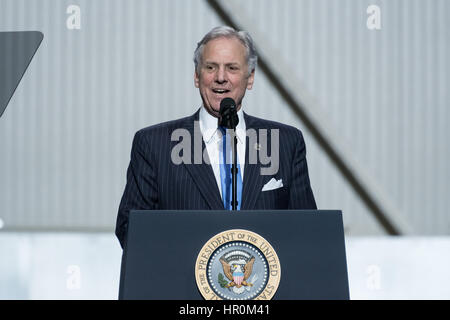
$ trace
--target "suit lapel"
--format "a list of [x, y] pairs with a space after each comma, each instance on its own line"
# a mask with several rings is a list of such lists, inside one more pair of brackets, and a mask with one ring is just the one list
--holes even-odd
[[[197, 126], [193, 125], [199, 121], [199, 110], [192, 116], [187, 118], [184, 128], [189, 131], [191, 139], [191, 164], [182, 163], [190, 174], [200, 192], [212, 210], [223, 210], [224, 208], [220, 193], [213, 170], [208, 159], [208, 163], [202, 160], [199, 164], [194, 162], [194, 153], [195, 144], [194, 139], [198, 138], [198, 144], [201, 139], [201, 149], [200, 151], [202, 156], [206, 146], [205, 146], [198, 124]], [[207, 157], [207, 152], [205, 152], [205, 156]]]
[[[246, 145], [244, 179], [243, 184], [242, 199], [241, 210], [252, 210], [259, 195], [262, 189], [264, 181], [264, 177], [261, 173], [261, 164], [258, 157], [256, 163], [249, 163], [249, 153], [257, 151], [256, 150], [255, 140], [250, 139], [251, 135], [247, 135], [246, 140]], [[260, 143], [259, 138], [258, 129], [260, 129], [257, 124], [254, 118], [249, 116], [244, 113], [244, 117], [247, 131], [252, 129], [255, 130], [258, 145]], [[268, 137], [268, 145], [270, 145], [270, 137]]]
[[[200, 192], [212, 210], [224, 210], [223, 203], [213, 170], [210, 164], [203, 161], [199, 164], [195, 164], [193, 154], [191, 154], [191, 164], [182, 163], [190, 174]], [[264, 177], [261, 173], [261, 164], [258, 157], [256, 163], [249, 163], [249, 156], [250, 152], [255, 152], [255, 141], [250, 139], [250, 135], [246, 135], [246, 140], [245, 167], [242, 194], [242, 199], [241, 210], [252, 210], [255, 206], [256, 201], [262, 189], [264, 182]], [[201, 140], [201, 149], [202, 155], [206, 147], [202, 137], [198, 126], [193, 125], [199, 121], [199, 109], [193, 116], [186, 118], [186, 122], [182, 126], [189, 131], [191, 138], [191, 149], [194, 150], [194, 144], [195, 134], [198, 134]], [[258, 124], [256, 119], [244, 113], [244, 117], [247, 131], [251, 129], [255, 130], [257, 142], [260, 145], [258, 130], [262, 128]], [[268, 140], [267, 145], [270, 146], [270, 135], [267, 135]], [[171, 142], [174, 145], [178, 142]], [[205, 155], [207, 158], [207, 151]]]

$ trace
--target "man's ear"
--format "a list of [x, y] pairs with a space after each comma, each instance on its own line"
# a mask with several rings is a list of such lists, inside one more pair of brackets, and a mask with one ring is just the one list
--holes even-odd
[[194, 73], [194, 84], [196, 88], [199, 88], [199, 83], [200, 81], [199, 76], [196, 70]]
[[247, 89], [250, 90], [252, 89], [254, 83], [255, 69], [254, 69], [249, 76], [247, 82]]

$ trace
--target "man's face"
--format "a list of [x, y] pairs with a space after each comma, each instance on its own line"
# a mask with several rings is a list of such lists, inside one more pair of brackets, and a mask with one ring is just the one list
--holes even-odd
[[195, 71], [194, 79], [195, 85], [199, 90], [203, 101], [203, 105], [210, 114], [219, 118], [220, 104], [221, 100], [226, 97], [230, 97], [236, 102], [237, 110], [239, 110], [244, 96], [247, 89], [251, 90], [254, 80], [254, 71], [248, 76], [248, 68], [246, 58], [246, 48], [239, 40], [233, 37], [229, 38], [221, 37], [210, 41], [206, 44], [203, 50], [203, 57], [199, 67], [199, 72]]

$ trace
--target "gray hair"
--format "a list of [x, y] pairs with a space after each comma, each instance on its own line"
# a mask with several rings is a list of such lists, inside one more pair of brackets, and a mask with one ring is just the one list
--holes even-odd
[[249, 76], [256, 68], [258, 58], [254, 44], [252, 39], [250, 35], [247, 31], [238, 31], [228, 26], [220, 26], [214, 28], [205, 35], [199, 43], [198, 41], [197, 47], [194, 53], [194, 58], [195, 70], [199, 73], [200, 64], [202, 60], [203, 54], [203, 50], [205, 46], [209, 41], [222, 37], [234, 37], [242, 42], [246, 49], [246, 56]]

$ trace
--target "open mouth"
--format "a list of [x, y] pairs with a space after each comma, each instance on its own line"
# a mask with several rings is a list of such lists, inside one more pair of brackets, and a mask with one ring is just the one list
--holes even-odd
[[222, 95], [227, 93], [231, 91], [227, 89], [212, 89], [212, 91], [216, 94]]

